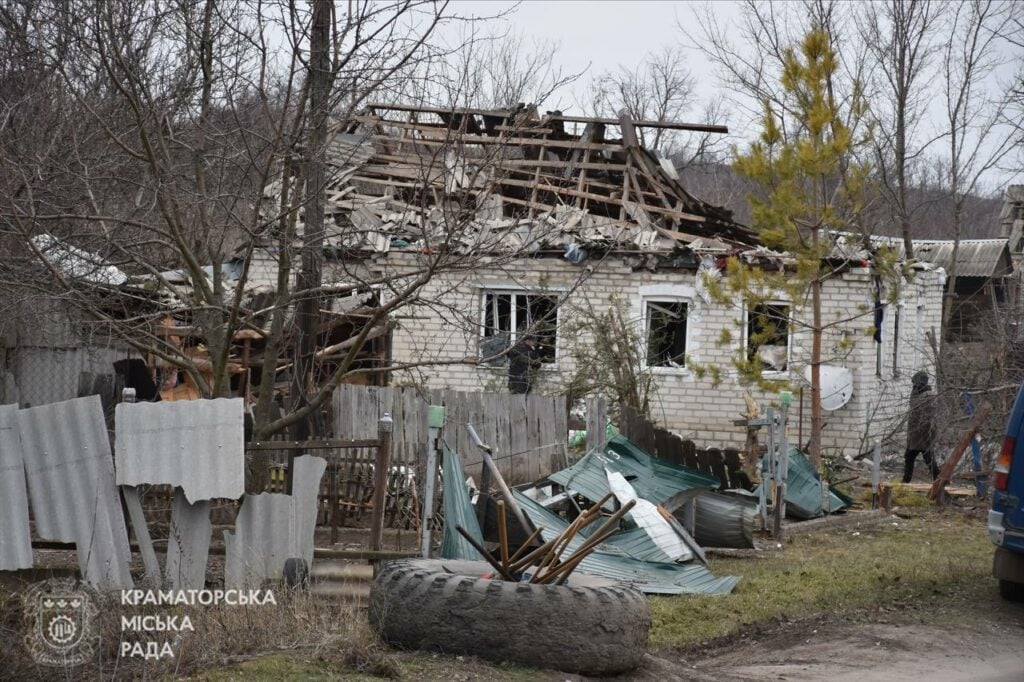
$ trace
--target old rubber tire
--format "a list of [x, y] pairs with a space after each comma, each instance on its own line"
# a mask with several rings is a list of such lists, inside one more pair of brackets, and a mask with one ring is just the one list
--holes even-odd
[[645, 653], [651, 622], [649, 606], [642, 593], [609, 580], [575, 573], [566, 586], [536, 585], [479, 578], [493, 571], [485, 562], [438, 560], [403, 560], [384, 563], [371, 588], [369, 621], [387, 643], [401, 648], [435, 650], [591, 675], [611, 675], [637, 668]]
[[1024, 602], [1024, 583], [1020, 583], [1002, 579], [998, 581], [999, 583], [999, 591], [1002, 598], [1008, 601], [1019, 602]]

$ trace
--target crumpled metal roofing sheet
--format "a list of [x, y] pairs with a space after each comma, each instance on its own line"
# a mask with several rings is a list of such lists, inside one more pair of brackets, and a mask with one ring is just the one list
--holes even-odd
[[482, 533], [471, 502], [465, 480], [465, 474], [459, 457], [442, 439], [443, 465], [443, 507], [445, 520], [441, 548], [441, 557], [447, 559], [481, 560], [479, 553], [455, 528], [460, 525], [476, 540], [483, 543]]
[[695, 498], [695, 538], [702, 546], [725, 548], [754, 548], [754, 529], [758, 513], [757, 499], [746, 499], [713, 492], [705, 492]]
[[115, 413], [115, 450], [117, 483], [121, 485], [165, 484], [181, 486], [189, 502], [219, 498], [238, 499], [244, 492], [244, 402], [242, 398], [222, 399], [209, 400], [127, 403], [118, 403]]
[[[616, 579], [648, 594], [729, 594], [740, 579], [733, 576], [716, 578], [704, 566], [694, 562], [684, 564], [636, 559], [637, 554], [650, 556], [650, 548], [630, 556], [627, 551], [633, 543], [644, 544], [644, 540], [635, 534], [631, 534], [628, 541], [619, 546], [611, 542], [601, 544], [598, 549], [580, 562], [578, 570], [595, 575]], [[518, 491], [512, 490], [515, 499], [534, 526], [543, 528], [541, 535], [548, 542], [568, 527], [568, 522]], [[563, 559], [570, 557], [575, 553], [586, 539], [578, 534], [569, 543]], [[653, 542], [647, 536], [646, 543], [653, 546]]]
[[100, 396], [94, 396], [20, 410], [17, 415], [33, 516], [37, 535], [44, 539], [76, 543], [80, 569], [85, 580], [94, 586], [106, 588], [129, 588], [133, 584], [129, 569], [130, 555], [126, 527], [119, 496], [114, 480], [114, 469]]
[[2, 405], [0, 409], [0, 571], [32, 568], [33, 560], [28, 512], [28, 500], [22, 451], [17, 424], [18, 405]]
[[670, 500], [680, 494], [696, 490], [718, 488], [720, 484], [718, 478], [704, 472], [662, 461], [651, 456], [622, 435], [616, 435], [603, 446], [587, 453], [579, 462], [568, 468], [550, 475], [548, 479], [582, 495], [594, 503], [610, 492], [605, 469], [623, 474], [639, 496], [655, 504], [668, 505], [671, 510]]
[[256, 589], [267, 579], [281, 579], [286, 559], [302, 557], [308, 568], [312, 566], [316, 511], [320, 482], [327, 465], [325, 458], [307, 455], [294, 459], [293, 495], [270, 493], [245, 496], [236, 520], [234, 532], [225, 531], [225, 587], [232, 589]]
[[[787, 516], [799, 519], [817, 518], [823, 515], [821, 482], [819, 473], [815, 470], [807, 456], [791, 446], [788, 457], [788, 476], [785, 495]], [[851, 499], [840, 496], [830, 489], [829, 502], [830, 512], [836, 512], [851, 505]], [[762, 467], [766, 466], [766, 461], [762, 457]]]

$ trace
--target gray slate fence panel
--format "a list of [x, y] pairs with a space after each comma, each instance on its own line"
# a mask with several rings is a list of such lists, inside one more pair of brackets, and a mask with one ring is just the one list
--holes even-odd
[[26, 490], [24, 465], [17, 421], [18, 405], [2, 405], [0, 409], [0, 571], [32, 568], [33, 560], [28, 511], [28, 495]]
[[107, 588], [130, 588], [133, 583], [129, 572], [130, 554], [126, 527], [119, 495], [115, 484], [114, 469], [102, 404], [98, 395], [18, 411], [17, 415], [32, 509], [37, 535], [43, 539], [76, 543], [80, 569], [85, 580], [95, 586]]

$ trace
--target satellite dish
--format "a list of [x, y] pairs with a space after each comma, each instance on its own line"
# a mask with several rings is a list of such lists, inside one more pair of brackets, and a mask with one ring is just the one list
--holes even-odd
[[[822, 408], [829, 411], [837, 410], [847, 404], [852, 396], [853, 390], [853, 376], [851, 371], [843, 366], [820, 365], [821, 403]], [[803, 371], [803, 377], [810, 385], [811, 379], [811, 368], [808, 364]]]

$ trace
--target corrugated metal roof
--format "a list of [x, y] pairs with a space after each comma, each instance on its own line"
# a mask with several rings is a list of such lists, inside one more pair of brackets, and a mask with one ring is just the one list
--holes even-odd
[[597, 501], [609, 492], [609, 488], [605, 469], [621, 473], [634, 488], [639, 496], [653, 503], [666, 505], [678, 494], [700, 489], [718, 488], [720, 483], [717, 478], [707, 473], [655, 459], [622, 435], [616, 435], [600, 448], [595, 448], [574, 465], [549, 476], [550, 480], [579, 493], [591, 501]]
[[[957, 267], [956, 276], [961, 277], [1003, 277], [1012, 274], [1013, 268], [1008, 239], [978, 239], [974, 240], [960, 240], [957, 252]], [[949, 273], [952, 261], [954, 240], [913, 240], [915, 260], [927, 262], [943, 268]], [[887, 245], [901, 258], [904, 254], [904, 245], [901, 239], [886, 237], [871, 237], [874, 243]]]
[[321, 478], [326, 468], [326, 460], [320, 457], [305, 455], [294, 459], [293, 495], [270, 493], [246, 495], [236, 520], [234, 532], [225, 531], [225, 587], [233, 589], [255, 589], [266, 579], [281, 579], [287, 558], [304, 558], [308, 567], [312, 566], [317, 497]]
[[482, 533], [468, 494], [465, 475], [459, 456], [442, 440], [443, 464], [443, 506], [445, 519], [441, 549], [441, 558], [453, 559], [482, 560], [479, 552], [455, 529], [460, 525], [476, 540], [483, 543]]
[[190, 502], [219, 498], [238, 499], [244, 492], [244, 401], [240, 398], [226, 399], [117, 404], [115, 415], [115, 446], [117, 483], [122, 485], [165, 484], [180, 486]]
[[17, 425], [18, 405], [2, 405], [0, 409], [0, 571], [32, 568], [33, 560], [28, 512], [28, 501], [21, 445]]
[[44, 539], [76, 543], [80, 568], [86, 581], [96, 586], [112, 588], [125, 588], [133, 586], [129, 569], [130, 553], [122, 508], [115, 484], [113, 463], [101, 401], [96, 395], [22, 410], [17, 415], [32, 509], [38, 536]]
[[172, 504], [172, 511], [165, 567], [165, 576], [173, 589], [202, 589], [205, 585], [209, 548], [212, 532], [208, 501], [202, 500], [191, 504], [180, 490], [176, 490]]
[[[598, 551], [593, 552], [580, 562], [578, 571], [615, 579], [650, 594], [681, 594], [688, 593], [711, 594], [729, 594], [738, 582], [738, 577], [715, 577], [703, 566], [695, 562], [686, 564], [642, 560], [636, 556], [651, 556], [653, 544], [649, 537], [641, 538], [634, 532], [618, 543], [609, 542], [601, 544]], [[568, 522], [527, 497], [518, 491], [513, 490], [516, 501], [534, 525], [543, 529], [541, 534], [547, 542], [568, 528]], [[587, 539], [578, 534], [569, 543], [563, 558], [571, 557]], [[637, 545], [650, 545], [641, 551], [637, 551]], [[632, 557], [628, 551], [636, 552]]]

